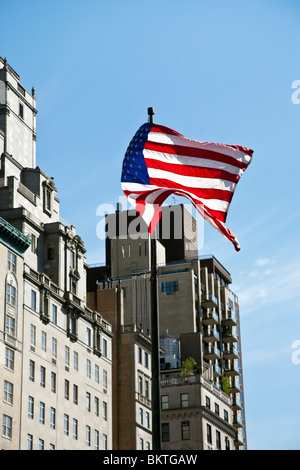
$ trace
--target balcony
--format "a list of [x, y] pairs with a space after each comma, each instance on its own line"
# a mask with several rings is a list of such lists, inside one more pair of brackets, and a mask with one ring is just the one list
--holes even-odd
[[214, 377], [221, 377], [222, 375], [222, 370], [220, 366], [216, 364], [214, 364], [213, 367], [213, 373]]
[[219, 341], [220, 337], [219, 332], [214, 328], [213, 328], [209, 330], [208, 329], [204, 331], [203, 336], [203, 341], [207, 343]]
[[207, 360], [220, 359], [220, 350], [216, 347], [211, 345], [211, 344], [204, 348], [204, 358]]
[[237, 431], [234, 441], [234, 445], [237, 447], [242, 446], [244, 445], [244, 441], [243, 436], [239, 433]]
[[225, 331], [222, 335], [222, 341], [225, 343], [230, 343], [237, 342], [238, 340], [238, 338], [237, 333], [236, 333], [232, 331]]
[[232, 380], [230, 384], [230, 393], [237, 393], [241, 392], [241, 387], [240, 383], [236, 380]]
[[236, 326], [237, 324], [237, 318], [232, 308], [227, 309], [227, 313], [224, 313], [222, 317], [222, 325], [225, 326]]
[[240, 374], [240, 370], [238, 366], [239, 365], [233, 364], [231, 366], [225, 369], [225, 375], [230, 376], [235, 376]]
[[202, 319], [202, 323], [205, 325], [209, 325], [218, 324], [219, 320], [218, 315], [213, 311], [208, 311], [204, 313]]
[[242, 409], [242, 405], [241, 400], [235, 397], [235, 398], [232, 399], [232, 406], [233, 410], [240, 410]]
[[237, 359], [239, 357], [238, 354], [238, 349], [234, 346], [232, 346], [223, 350], [223, 355], [224, 359]]
[[243, 426], [243, 422], [241, 417], [237, 416], [235, 416], [233, 421], [233, 425], [238, 428], [244, 427]]
[[214, 295], [209, 293], [210, 294], [202, 294], [201, 299], [201, 303], [202, 307], [207, 308], [217, 308], [218, 304], [218, 300]]

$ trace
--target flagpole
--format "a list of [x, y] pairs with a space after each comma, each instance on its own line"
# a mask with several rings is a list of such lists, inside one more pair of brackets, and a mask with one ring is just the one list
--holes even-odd
[[[157, 249], [155, 236], [155, 232], [151, 239], [151, 330], [152, 352], [152, 450], [160, 450], [161, 446], [160, 408], [160, 372], [159, 341], [158, 303], [157, 300], [157, 256], [156, 249]], [[153, 118], [154, 112], [153, 108], [148, 108], [149, 123], [153, 123]]]

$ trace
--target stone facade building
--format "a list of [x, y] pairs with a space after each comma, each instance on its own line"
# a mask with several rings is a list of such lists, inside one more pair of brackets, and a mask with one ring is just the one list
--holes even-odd
[[[20, 77], [4, 59], [0, 58], [0, 216], [31, 241], [30, 247], [24, 252], [24, 260], [18, 263], [19, 315], [23, 327], [16, 330], [17, 336], [10, 339], [16, 343], [12, 348], [20, 358], [18, 365], [20, 373], [15, 378], [13, 402], [14, 413], [18, 415], [18, 424], [12, 427], [10, 436], [5, 441], [5, 448], [16, 449], [110, 449], [112, 445], [112, 405], [111, 400], [112, 336], [111, 325], [97, 312], [88, 308], [86, 304], [86, 264], [84, 243], [73, 226], [64, 221], [59, 215], [59, 201], [54, 179], [45, 174], [36, 164], [36, 100], [34, 89], [30, 94], [20, 83]], [[3, 311], [0, 315], [0, 331], [4, 331]], [[3, 418], [6, 413], [0, 401], [0, 413]], [[0, 347], [4, 347], [3, 332]], [[0, 385], [3, 394], [3, 378]]]

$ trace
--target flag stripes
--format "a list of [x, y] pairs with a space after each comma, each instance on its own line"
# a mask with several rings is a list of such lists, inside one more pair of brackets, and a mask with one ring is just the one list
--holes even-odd
[[225, 226], [228, 210], [237, 184], [245, 170], [251, 162], [253, 151], [244, 147], [239, 146], [201, 142], [186, 138], [177, 132], [164, 126], [146, 123], [139, 129], [130, 143], [124, 158], [121, 182], [122, 189], [130, 202], [142, 216], [149, 227], [149, 231], [152, 235], [161, 213], [161, 206], [166, 198], [173, 194], [187, 197], [193, 204], [202, 216], [233, 243], [237, 252], [240, 248], [238, 241], [233, 233]]

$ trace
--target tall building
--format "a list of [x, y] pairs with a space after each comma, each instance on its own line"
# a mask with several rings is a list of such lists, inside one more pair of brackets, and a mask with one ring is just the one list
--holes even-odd
[[[172, 226], [173, 230], [166, 238], [162, 238], [162, 224], [158, 230], [157, 250], [158, 266], [157, 272], [158, 283], [159, 326], [161, 336], [167, 330], [169, 335], [180, 340], [180, 351], [188, 351], [196, 361], [200, 375], [210, 369], [209, 379], [215, 396], [226, 404], [228, 420], [221, 425], [228, 431], [226, 435], [226, 447], [240, 449], [247, 447], [244, 405], [244, 393], [240, 328], [238, 299], [229, 287], [232, 281], [230, 274], [213, 255], [199, 257], [195, 255], [197, 229], [195, 220], [186, 214], [186, 209], [179, 205], [176, 222]], [[124, 298], [124, 320], [126, 325], [132, 323], [149, 332], [151, 326], [150, 313], [150, 284], [149, 280], [151, 264], [150, 253], [150, 239], [146, 229], [135, 212], [136, 222], [131, 212], [117, 210], [115, 214], [107, 215], [107, 232], [113, 234], [111, 227], [117, 228], [113, 237], [108, 238], [107, 245], [108, 262], [105, 267], [93, 267], [88, 270], [88, 292], [96, 291], [109, 278], [112, 286], [119, 285], [126, 294]], [[133, 237], [129, 227], [139, 227], [139, 237]], [[193, 442], [197, 448], [205, 448], [204, 439], [201, 445], [196, 437]], [[163, 356], [163, 361], [172, 369], [172, 360]], [[170, 207], [163, 207], [162, 223], [164, 219], [164, 211], [169, 211]], [[199, 399], [196, 406], [203, 407], [203, 400]], [[181, 445], [187, 446], [187, 441], [180, 444], [176, 441], [176, 446]], [[164, 364], [163, 377], [168, 373]], [[204, 381], [200, 388], [202, 392], [205, 388]], [[170, 433], [171, 440], [168, 448], [172, 448], [172, 437]], [[178, 236], [178, 227], [182, 229]], [[182, 218], [177, 219], [180, 212]], [[118, 229], [122, 226], [123, 233]], [[202, 380], [208, 380], [206, 375]]]
[[[54, 179], [43, 172], [36, 164], [36, 99], [34, 90], [30, 93], [21, 85], [19, 76], [5, 59], [0, 58], [0, 217], [14, 227], [16, 235], [15, 247], [20, 238], [26, 246], [26, 240], [31, 239], [30, 247], [16, 259], [17, 278], [15, 284], [7, 283], [6, 274], [13, 283], [13, 277], [7, 268], [7, 260], [1, 264], [1, 282], [0, 291], [6, 288], [5, 308], [0, 314], [0, 338], [1, 358], [6, 347], [10, 352], [7, 361], [14, 355], [17, 362], [5, 362], [5, 375], [1, 375], [0, 396], [6, 396], [6, 402], [0, 401], [0, 412], [5, 438], [0, 441], [3, 449], [112, 449], [112, 405], [111, 401], [112, 337], [111, 325], [97, 312], [86, 306], [86, 265], [84, 243], [74, 227], [60, 217], [58, 197]], [[12, 292], [15, 292], [15, 313], [18, 317], [18, 328], [13, 328]], [[8, 399], [11, 406], [9, 415], [7, 404]], [[8, 388], [7, 382], [14, 384]]]

